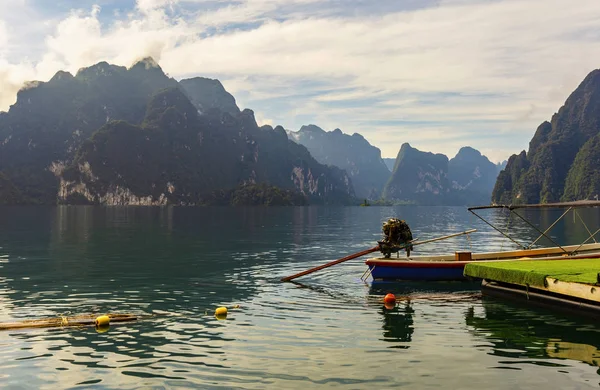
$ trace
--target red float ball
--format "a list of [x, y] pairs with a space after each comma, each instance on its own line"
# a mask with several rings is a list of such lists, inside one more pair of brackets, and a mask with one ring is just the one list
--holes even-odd
[[384, 303], [388, 304], [395, 303], [396, 301], [396, 296], [395, 298], [394, 294], [388, 293], [384, 298]]

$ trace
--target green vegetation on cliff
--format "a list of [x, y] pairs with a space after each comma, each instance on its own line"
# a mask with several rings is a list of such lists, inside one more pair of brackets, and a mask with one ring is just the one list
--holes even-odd
[[597, 166], [589, 161], [595, 158], [597, 145], [596, 141], [590, 141], [600, 133], [600, 70], [593, 70], [569, 97], [557, 113], [553, 115], [551, 122], [544, 122], [538, 128], [529, 145], [529, 151], [510, 158], [505, 169], [499, 176], [492, 195], [492, 201], [498, 203], [539, 203], [554, 202], [563, 199], [576, 200], [595, 195]]
[[14, 185], [10, 179], [2, 172], [0, 172], [0, 205], [7, 204], [18, 204], [25, 203], [26, 201], [21, 193]]
[[[523, 151], [518, 155], [514, 155], [510, 157], [504, 170], [499, 173], [492, 195], [492, 199], [497, 203], [502, 204], [507, 204], [518, 203], [513, 201], [513, 188], [521, 176], [526, 172], [529, 167], [529, 162], [527, 159], [525, 151]], [[517, 200], [521, 197], [518, 193], [515, 195]]]
[[577, 155], [571, 167], [566, 180], [565, 188], [562, 200], [566, 201], [586, 199], [590, 199], [594, 198], [600, 194], [600, 133], [586, 142]]

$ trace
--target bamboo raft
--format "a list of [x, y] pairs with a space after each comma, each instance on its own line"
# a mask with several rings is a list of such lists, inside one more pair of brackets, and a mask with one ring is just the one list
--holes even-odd
[[482, 294], [487, 295], [518, 300], [556, 310], [558, 309], [600, 319], [600, 259], [583, 259], [581, 260], [526, 260], [514, 261], [469, 263], [465, 268], [465, 275], [482, 279]]
[[[30, 328], [42, 328], [65, 327], [72, 327], [95, 326], [99, 315], [93, 314], [84, 314], [86, 315], [66, 316], [45, 319], [27, 320], [12, 322], [0, 323], [0, 331], [5, 330], [10, 330]], [[110, 324], [115, 323], [128, 322], [137, 320], [137, 316], [130, 314], [106, 314], [110, 320]]]

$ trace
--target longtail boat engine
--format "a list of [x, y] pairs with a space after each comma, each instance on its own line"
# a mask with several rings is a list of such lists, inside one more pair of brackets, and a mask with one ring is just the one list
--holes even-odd
[[407, 257], [410, 256], [410, 252], [413, 248], [412, 245], [408, 245], [413, 238], [410, 228], [406, 222], [397, 218], [391, 218], [384, 223], [382, 228], [384, 236], [383, 240], [378, 241], [380, 251], [384, 256], [386, 258], [390, 258], [392, 253], [397, 253], [402, 249], [406, 249]]

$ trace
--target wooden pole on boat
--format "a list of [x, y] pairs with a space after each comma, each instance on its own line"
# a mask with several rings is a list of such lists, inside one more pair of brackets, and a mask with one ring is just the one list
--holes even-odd
[[472, 233], [477, 231], [477, 229], [471, 229], [466, 231], [465, 231], [448, 235], [435, 238], [423, 241], [420, 241], [409, 244], [413, 246], [419, 245], [426, 244], [424, 243], [429, 243], [459, 236]]
[[284, 282], [290, 281], [296, 278], [315, 272], [319, 270], [324, 269], [343, 262], [354, 259], [379, 250], [379, 245], [371, 248], [339, 259], [316, 267], [310, 269], [296, 274], [282, 278], [281, 281]]
[[[357, 258], [376, 251], [380, 249], [379, 245], [374, 247], [342, 258], [319, 266], [310, 269], [293, 275], [282, 278], [281, 281], [284, 282], [290, 281], [299, 277], [310, 274], [317, 271], [330, 267], [337, 264]], [[398, 249], [403, 249], [409, 246], [414, 246], [446, 239], [466, 234], [470, 234], [478, 230], [472, 229], [466, 231], [422, 241], [413, 240], [407, 244]]]

